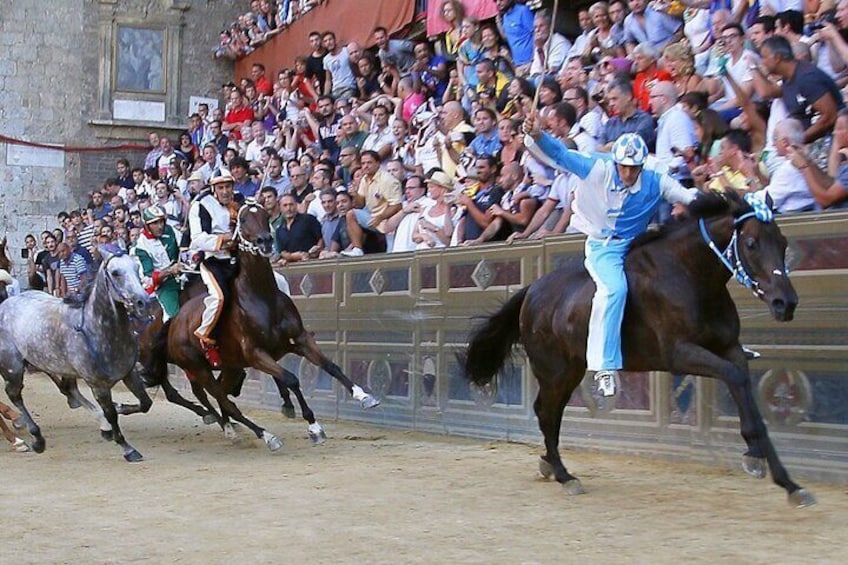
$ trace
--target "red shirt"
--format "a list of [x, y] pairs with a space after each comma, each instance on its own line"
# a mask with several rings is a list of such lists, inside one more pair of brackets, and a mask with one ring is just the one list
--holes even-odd
[[269, 96], [273, 95], [273, 86], [269, 79], [265, 76], [261, 76], [255, 83], [256, 90], [261, 94]]
[[[254, 111], [249, 107], [244, 107], [240, 109], [231, 111], [226, 114], [224, 122], [228, 124], [233, 124], [235, 123], [242, 124], [246, 121], [250, 122], [254, 120]], [[241, 136], [240, 127], [230, 130], [229, 135], [232, 139], [241, 140]]]
[[650, 103], [650, 91], [655, 83], [665, 81], [671, 81], [672, 77], [667, 71], [658, 69], [655, 65], [645, 71], [636, 74], [633, 84], [634, 98], [637, 100], [639, 108], [650, 113], [651, 108]]

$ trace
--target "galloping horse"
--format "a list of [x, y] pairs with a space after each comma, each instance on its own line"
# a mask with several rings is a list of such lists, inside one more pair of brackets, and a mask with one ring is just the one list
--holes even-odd
[[33, 439], [32, 449], [40, 454], [45, 448], [45, 440], [25, 405], [21, 396], [25, 369], [31, 368], [48, 374], [68, 397], [69, 403], [82, 402], [74, 380], [81, 378], [91, 387], [110, 430], [107, 435], [121, 446], [125, 460], [132, 462], [142, 460], [142, 455], [125, 440], [118, 426], [117, 413], [110, 391], [116, 382], [123, 381], [140, 400], [144, 411], [150, 407], [151, 401], [143, 387], [132, 372], [138, 352], [137, 343], [131, 318], [143, 319], [149, 308], [149, 299], [140, 282], [135, 259], [115, 249], [114, 253], [101, 246], [102, 264], [91, 286], [81, 298], [61, 300], [38, 291], [28, 291], [4, 301], [0, 306], [0, 370], [6, 382], [6, 393], [21, 413], [21, 417]]
[[[251, 367], [268, 374], [292, 390], [301, 398], [298, 380], [278, 364], [277, 360], [290, 353], [304, 357], [342, 383], [348, 392], [366, 409], [378, 405], [379, 401], [353, 382], [319, 350], [312, 333], [305, 330], [300, 316], [291, 298], [278, 290], [269, 258], [273, 242], [267, 213], [260, 205], [250, 202], [239, 208], [235, 235], [239, 248], [238, 255], [239, 271], [233, 283], [232, 299], [217, 322], [221, 328], [220, 347], [222, 366], [219, 380], [215, 380], [193, 331], [200, 323], [203, 296], [196, 296], [183, 305], [170, 323], [167, 346], [168, 360], [181, 367], [187, 375], [194, 393], [206, 409], [218, 418], [228, 436], [232, 431], [228, 416], [247, 426], [273, 450], [279, 449], [283, 442], [245, 417], [227, 395], [239, 386], [245, 368]], [[207, 391], [215, 398], [221, 410], [220, 417], [208, 400]]]
[[[774, 448], [754, 399], [746, 356], [739, 342], [740, 320], [726, 284], [731, 272], [767, 304], [775, 320], [791, 321], [798, 299], [783, 262], [787, 242], [770, 218], [770, 210], [754, 209], [733, 192], [722, 195], [703, 194], [689, 207], [692, 218], [635, 240], [625, 261], [629, 290], [623, 329], [624, 371], [656, 370], [718, 378], [727, 384], [739, 411], [741, 433], [748, 447], [742, 461], [745, 472], [763, 479], [767, 463], [775, 483], [787, 490], [790, 504], [802, 507], [816, 503], [813, 496], [790, 479]], [[540, 387], [534, 407], [545, 442], [546, 454], [541, 458], [540, 471], [545, 477], [554, 476], [572, 495], [584, 492], [579, 480], [564, 468], [558, 449], [563, 410], [585, 373], [588, 322], [595, 286], [582, 265], [575, 263], [550, 273], [512, 296], [499, 311], [472, 333], [464, 361], [465, 376], [479, 386], [492, 381], [509, 356], [514, 343], [521, 342]]]

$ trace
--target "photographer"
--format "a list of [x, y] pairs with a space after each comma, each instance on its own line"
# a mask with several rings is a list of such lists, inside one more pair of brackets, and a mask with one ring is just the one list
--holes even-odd
[[817, 66], [833, 78], [838, 86], [842, 87], [848, 84], [848, 66], [848, 43], [846, 39], [848, 35], [848, 0], [840, 0], [835, 13], [831, 12], [826, 14], [820, 21], [810, 25], [810, 30], [816, 30], [814, 37], [818, 38]]

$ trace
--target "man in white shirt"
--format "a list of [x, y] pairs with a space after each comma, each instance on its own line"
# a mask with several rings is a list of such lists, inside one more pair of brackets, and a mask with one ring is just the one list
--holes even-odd
[[802, 147], [804, 143], [804, 128], [801, 122], [792, 118], [787, 118], [776, 125], [774, 135], [774, 146], [778, 155], [785, 158], [777, 168], [772, 176], [768, 185], [763, 190], [772, 199], [774, 210], [779, 213], [808, 211], [818, 208], [802, 171], [797, 168], [791, 159], [786, 159], [790, 147]]
[[673, 83], [666, 81], [657, 82], [652, 88], [650, 96], [652, 112], [658, 121], [656, 148], [655, 154], [658, 162], [664, 165], [671, 176], [680, 181], [687, 178], [691, 179], [686, 163], [686, 155], [691, 156], [698, 141], [693, 120], [677, 103], [677, 92]]
[[350, 57], [346, 48], [338, 48], [335, 35], [332, 31], [326, 31], [322, 37], [322, 42], [327, 51], [323, 59], [326, 76], [324, 94], [332, 95], [336, 99], [349, 96], [356, 92], [355, 76], [350, 63]]
[[246, 160], [250, 162], [255, 166], [260, 165], [261, 152], [263, 148], [273, 145], [274, 139], [267, 135], [264, 125], [262, 121], [255, 121], [251, 124], [252, 140], [248, 144], [246, 148], [245, 155]]
[[551, 18], [545, 10], [536, 13], [534, 21], [534, 53], [530, 68], [530, 80], [539, 85], [546, 76], [555, 77], [564, 63], [567, 54], [571, 48], [571, 42], [559, 33], [552, 32], [551, 25]]

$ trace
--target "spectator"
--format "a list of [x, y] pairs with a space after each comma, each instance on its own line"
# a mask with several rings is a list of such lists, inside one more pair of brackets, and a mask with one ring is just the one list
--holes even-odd
[[486, 214], [492, 218], [491, 222], [478, 239], [478, 241], [489, 241], [496, 237], [505, 237], [512, 233], [517, 232], [521, 233], [529, 224], [538, 206], [538, 201], [530, 195], [528, 191], [521, 190], [524, 177], [524, 171], [518, 163], [511, 163], [503, 167], [498, 185], [504, 192], [500, 202], [491, 205]]
[[452, 189], [450, 178], [441, 171], [436, 171], [426, 182], [428, 189], [428, 196], [434, 203], [423, 210], [414, 228], [412, 239], [416, 249], [427, 249], [447, 247], [450, 243], [454, 229], [452, 219], [455, 213], [455, 204], [447, 202], [447, 195]]
[[519, 76], [525, 76], [529, 71], [529, 67], [533, 57], [534, 16], [530, 9], [524, 3], [518, 3], [513, 0], [496, 0], [498, 13], [496, 21], [502, 36], [506, 39], [513, 57], [513, 62], [516, 67], [516, 71]]
[[668, 44], [682, 37], [682, 24], [681, 20], [660, 12], [649, 6], [647, 0], [629, 0], [631, 12], [623, 21], [624, 39], [628, 54], [640, 43], [647, 42], [660, 52]]
[[822, 171], [814, 160], [801, 147], [797, 148], [790, 144], [786, 147], [787, 153], [795, 168], [801, 171], [812, 195], [819, 207], [826, 209], [844, 208], [848, 207], [848, 162], [845, 157], [848, 152], [848, 112], [841, 110], [838, 116], [833, 133], [833, 141], [828, 160], [827, 171]]
[[776, 14], [775, 19], [775, 34], [785, 37], [789, 42], [792, 47], [794, 58], [798, 60], [810, 61], [811, 57], [810, 46], [805, 40], [803, 33], [804, 29], [804, 16], [801, 11], [793, 10], [785, 10]]
[[229, 99], [229, 106], [221, 130], [236, 141], [240, 141], [242, 138], [241, 128], [250, 125], [255, 118], [254, 110], [246, 103], [246, 99], [240, 90], [234, 89], [231, 93]]
[[273, 188], [277, 195], [286, 193], [291, 190], [291, 183], [289, 179], [283, 175], [283, 159], [277, 155], [272, 155], [268, 160], [268, 162], [265, 173], [263, 183], [261, 188]]
[[344, 220], [338, 211], [336, 197], [337, 192], [331, 188], [322, 190], [320, 194], [320, 203], [323, 209], [323, 216], [320, 221], [322, 238], [324, 245], [324, 249], [328, 248], [332, 239], [338, 228], [339, 223]]
[[337, 46], [336, 35], [329, 30], [322, 35], [322, 43], [327, 52], [324, 58], [324, 67], [326, 74], [324, 95], [332, 95], [334, 99], [355, 95], [356, 87], [355, 77], [350, 64], [348, 49]]
[[478, 108], [474, 114], [474, 123], [476, 136], [469, 145], [469, 149], [475, 156], [492, 156], [496, 155], [501, 151], [502, 147], [498, 132], [495, 126], [497, 121], [496, 113], [489, 108]]
[[416, 250], [417, 244], [413, 237], [416, 227], [424, 211], [434, 205], [435, 201], [428, 196], [423, 177], [419, 175], [413, 175], [402, 182], [404, 197], [402, 208], [390, 218], [386, 227], [387, 233], [394, 233], [393, 244], [390, 251], [394, 253]]
[[461, 226], [458, 241], [464, 245], [475, 245], [490, 240], [505, 239], [507, 234], [487, 234], [489, 239], [482, 239], [483, 233], [494, 218], [487, 214], [490, 207], [500, 202], [503, 195], [503, 190], [495, 184], [497, 173], [497, 160], [493, 157], [478, 157], [475, 162], [475, 168], [477, 179], [477, 186], [471, 195], [465, 190], [458, 196], [458, 203], [466, 209], [461, 222]]
[[273, 85], [266, 75], [266, 69], [264, 65], [260, 63], [254, 63], [251, 68], [251, 72], [250, 73], [257, 92], [262, 95], [269, 96], [273, 95]]
[[844, 106], [843, 98], [834, 81], [820, 69], [811, 63], [794, 59], [791, 47], [786, 39], [780, 36], [773, 36], [763, 42], [761, 49], [763, 69], [768, 73], [776, 75], [783, 79], [782, 87], [772, 83], [757, 67], [753, 68], [754, 79], [760, 87], [760, 94], [775, 98], [781, 98], [789, 116], [798, 119], [805, 127], [804, 143], [810, 143], [828, 135], [835, 123], [837, 114]]
[[458, 49], [463, 40], [460, 28], [461, 23], [465, 17], [465, 8], [463, 4], [460, 0], [443, 0], [441, 3], [440, 17], [449, 27], [447, 31], [441, 36], [438, 44], [440, 53], [449, 60], [454, 61], [457, 59]]
[[651, 87], [658, 82], [671, 80], [671, 76], [668, 71], [659, 68], [657, 64], [659, 53], [649, 43], [643, 43], [636, 46], [631, 53], [634, 65], [635, 74], [633, 82], [634, 97], [637, 101], [640, 108], [647, 112], [651, 112]]
[[577, 15], [578, 21], [581, 32], [575, 40], [566, 56], [568, 60], [581, 59], [589, 46], [589, 42], [594, 28], [594, 24], [591, 16], [589, 10], [585, 8], [580, 8]]
[[157, 167], [158, 160], [161, 155], [160, 142], [158, 134], [155, 132], [150, 132], [148, 135], [148, 141], [151, 147], [145, 158], [144, 164], [144, 168]]
[[363, 249], [366, 231], [375, 231], [385, 235], [387, 220], [401, 209], [401, 190], [400, 183], [393, 177], [380, 169], [380, 155], [373, 151], [363, 151], [360, 158], [363, 175], [354, 197], [355, 208], [347, 213], [346, 218], [347, 230], [353, 244], [352, 248], [343, 251], [342, 255], [354, 257], [363, 255]]
[[600, 149], [608, 152], [616, 139], [625, 133], [635, 133], [640, 135], [650, 149], [653, 149], [655, 141], [655, 131], [652, 116], [637, 107], [633, 94], [632, 84], [625, 80], [617, 80], [608, 89], [606, 97], [610, 110], [614, 115], [607, 122], [602, 129], [599, 136]]
[[236, 157], [230, 162], [229, 167], [230, 172], [234, 181], [234, 189], [237, 194], [241, 194], [245, 198], [253, 198], [259, 188], [258, 184], [250, 177], [249, 172], [250, 167], [247, 161], [241, 157]]
[[572, 45], [570, 41], [560, 34], [551, 30], [552, 23], [550, 15], [545, 11], [539, 11], [534, 15], [533, 34], [533, 55], [529, 70], [529, 75], [532, 82], [539, 84], [545, 77], [555, 77], [565, 61], [566, 56]]
[[[321, 32], [313, 31], [309, 33], [308, 39], [311, 50], [309, 55], [303, 62], [304, 66], [303, 70], [297, 70], [298, 74], [302, 73], [303, 78], [308, 80], [301, 81], [310, 84], [314, 83], [317, 84], [317, 92], [324, 92], [326, 77], [326, 72], [324, 68], [324, 57], [327, 53], [322, 42]], [[313, 102], [317, 97], [317, 93], [313, 96]]]
[[604, 54], [619, 57], [625, 56], [623, 28], [614, 26], [609, 14], [609, 7], [607, 3], [600, 1], [591, 5], [589, 11], [594, 27], [581, 54], [584, 60], [599, 61]]
[[393, 58], [401, 74], [407, 74], [410, 70], [414, 62], [414, 45], [411, 41], [389, 39], [388, 31], [385, 27], [379, 26], [373, 30], [373, 39], [378, 49], [377, 56], [383, 65], [389, 57]]
[[88, 282], [88, 271], [86, 267], [85, 262], [78, 254], [74, 253], [68, 244], [63, 242], [58, 244], [56, 247], [58, 258], [59, 285], [58, 296], [62, 297], [79, 295]]
[[812, 211], [817, 208], [816, 201], [809, 187], [802, 169], [797, 168], [790, 156], [790, 146], [798, 153], [803, 153], [803, 142], [804, 130], [803, 126], [798, 120], [790, 118], [780, 122], [775, 129], [775, 148], [778, 156], [784, 158], [773, 174], [764, 190], [771, 200], [775, 211], [782, 214], [794, 212]]
[[321, 225], [314, 216], [298, 212], [298, 203], [292, 194], [285, 194], [280, 197], [280, 203], [283, 219], [276, 231], [277, 253], [279, 254], [278, 265], [284, 265], [288, 263], [299, 262], [313, 258], [317, 258], [323, 246]]

